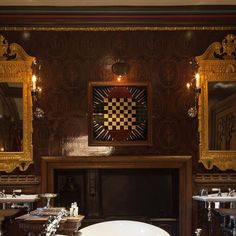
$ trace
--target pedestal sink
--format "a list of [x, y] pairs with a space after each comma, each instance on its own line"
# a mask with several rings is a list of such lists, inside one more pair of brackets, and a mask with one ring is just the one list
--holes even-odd
[[220, 197], [218, 193], [212, 193], [214, 194], [209, 194], [206, 196], [193, 196], [193, 199], [198, 201], [209, 202], [236, 202], [236, 195], [231, 196], [230, 197], [228, 193], [221, 193]]
[[198, 201], [211, 202], [218, 202], [222, 203], [229, 202], [236, 202], [236, 195], [231, 196], [230, 197], [228, 193], [221, 193], [221, 195], [220, 197], [218, 193], [213, 193], [215, 194], [210, 194], [205, 196], [201, 196], [197, 195], [198, 196], [193, 196], [193, 199]]
[[36, 201], [39, 200], [39, 196], [37, 194], [29, 195], [24, 194], [18, 195], [12, 196], [14, 195], [8, 194], [7, 193], [4, 197], [0, 197], [0, 203], [31, 203]]
[[205, 207], [208, 211], [207, 215], [208, 217], [209, 224], [210, 226], [209, 235], [211, 235], [212, 229], [211, 231], [212, 225], [211, 223], [212, 219], [212, 209], [216, 209], [218, 210], [222, 208], [228, 207], [229, 208], [228, 210], [232, 209], [230, 208], [235, 208], [236, 204], [236, 195], [234, 191], [233, 189], [233, 191], [230, 195], [229, 192], [227, 192], [222, 193], [219, 191], [218, 193], [210, 194], [206, 194], [202, 196], [198, 195], [192, 197], [194, 201], [195, 200], [201, 202], [205, 203]]
[[[220, 193], [209, 194], [205, 196], [203, 196], [197, 195], [192, 197], [193, 199], [194, 200], [202, 202], [205, 202], [205, 208], [209, 209], [208, 210], [208, 221], [211, 221], [212, 213], [211, 215], [211, 210], [217, 208], [215, 209], [219, 209], [220, 208], [222, 203], [230, 203], [231, 207], [233, 206], [231, 205], [236, 203], [236, 197], [235, 193], [231, 195], [230, 196], [228, 192], [224, 192], [219, 194]], [[213, 203], [213, 207], [212, 205]]]
[[[38, 200], [39, 200], [39, 198], [37, 194], [32, 195], [20, 194], [22, 195], [5, 194], [1, 196], [0, 197], [0, 202], [2, 205], [2, 209], [0, 209], [0, 236], [4, 235], [3, 234], [1, 228], [2, 223], [6, 217], [9, 217], [14, 215], [18, 212], [20, 208], [27, 208], [29, 212], [30, 206], [30, 204]], [[11, 209], [6, 209], [9, 208], [7, 205], [10, 204]], [[24, 205], [19, 205], [22, 204]]]

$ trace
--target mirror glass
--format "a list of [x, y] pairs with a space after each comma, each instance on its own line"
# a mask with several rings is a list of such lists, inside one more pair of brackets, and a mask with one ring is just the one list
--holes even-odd
[[230, 81], [218, 81], [214, 82], [208, 82], [208, 105], [209, 131], [208, 135], [209, 139], [209, 150], [236, 150], [236, 82]]
[[22, 140], [23, 142], [23, 99], [22, 95], [23, 89], [22, 83], [14, 83], [0, 82], [0, 152], [19, 152], [23, 151]]

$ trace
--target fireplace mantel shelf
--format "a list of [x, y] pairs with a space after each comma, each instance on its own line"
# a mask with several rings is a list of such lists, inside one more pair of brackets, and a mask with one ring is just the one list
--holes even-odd
[[[140, 156], [68, 156], [70, 157], [62, 156], [48, 156], [42, 157], [42, 164], [47, 163], [51, 165], [60, 166], [65, 165], [64, 168], [70, 168], [72, 162], [78, 167], [82, 169], [84, 165], [86, 169], [88, 164], [90, 168], [116, 168], [123, 167], [127, 166], [127, 168], [140, 168], [139, 164], [144, 164], [143, 168], [171, 168], [178, 168], [190, 160], [192, 158], [189, 156], [145, 156]], [[117, 164], [114, 166], [113, 164]]]

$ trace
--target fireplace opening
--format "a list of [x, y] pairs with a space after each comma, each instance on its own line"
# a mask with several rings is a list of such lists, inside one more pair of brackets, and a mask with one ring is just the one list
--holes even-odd
[[59, 194], [55, 200], [55, 204], [60, 207], [65, 207], [69, 209], [71, 205], [71, 203], [76, 202], [79, 206], [79, 210], [81, 214], [85, 214], [86, 212], [86, 197], [85, 199], [86, 191], [86, 170], [78, 170], [75, 169], [71, 170], [57, 170], [54, 172], [55, 176], [54, 179], [55, 179], [54, 183], [55, 187], [54, 186], [55, 192]]
[[116, 216], [139, 216], [145, 218], [178, 218], [178, 171], [173, 170], [141, 169], [123, 170], [119, 170], [100, 170], [101, 200], [102, 215], [105, 217]]

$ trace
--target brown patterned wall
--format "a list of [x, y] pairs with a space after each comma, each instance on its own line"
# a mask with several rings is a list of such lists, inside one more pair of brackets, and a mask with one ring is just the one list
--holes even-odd
[[64, 31], [59, 32], [55, 31], [7, 31], [1, 32], [10, 42], [17, 42], [31, 55], [36, 57], [42, 66], [41, 75], [41, 85], [43, 90], [39, 102], [46, 115], [44, 120], [34, 120], [34, 129], [33, 140], [35, 165], [29, 168], [28, 173], [40, 174], [40, 156], [63, 155], [62, 146], [63, 140], [69, 137], [75, 138], [80, 136], [87, 135], [87, 86], [89, 81], [110, 81], [114, 79], [111, 69], [112, 64], [118, 59], [122, 59], [129, 63], [130, 69], [128, 76], [128, 81], [152, 81], [152, 98], [153, 108], [152, 123], [153, 145], [148, 147], [116, 147], [113, 151], [113, 155], [153, 155], [193, 155], [194, 172], [204, 172], [202, 165], [198, 164], [198, 142], [197, 119], [192, 119], [187, 116], [187, 111], [193, 102], [193, 96], [187, 92], [185, 84], [191, 79], [193, 69], [188, 62], [190, 58], [203, 53], [211, 43], [222, 39], [230, 31], [182, 30], [168, 31]]

